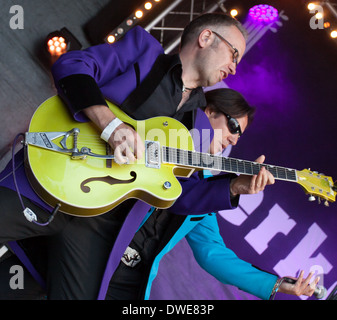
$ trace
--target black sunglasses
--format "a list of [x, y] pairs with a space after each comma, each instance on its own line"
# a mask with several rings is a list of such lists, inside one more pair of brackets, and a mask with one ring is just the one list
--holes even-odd
[[224, 114], [228, 121], [228, 128], [230, 132], [230, 133], [235, 134], [239, 134], [239, 137], [241, 137], [242, 133], [241, 128], [239, 123], [236, 119], [225, 113]]

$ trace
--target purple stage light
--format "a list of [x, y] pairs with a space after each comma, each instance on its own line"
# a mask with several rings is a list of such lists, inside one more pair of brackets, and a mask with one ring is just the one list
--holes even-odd
[[267, 23], [272, 22], [276, 20], [278, 16], [278, 10], [273, 7], [269, 5], [264, 4], [260, 4], [253, 7], [249, 10], [249, 14], [252, 18], [253, 19], [259, 22], [262, 22]]

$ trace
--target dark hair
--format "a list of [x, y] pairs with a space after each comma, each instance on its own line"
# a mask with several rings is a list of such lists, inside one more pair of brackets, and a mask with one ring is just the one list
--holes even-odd
[[255, 112], [255, 108], [249, 105], [245, 99], [239, 92], [232, 89], [226, 88], [219, 88], [221, 89], [216, 89], [208, 91], [205, 94], [207, 104], [213, 111], [224, 113], [229, 115], [234, 118], [238, 118], [243, 117], [247, 115], [248, 119], [248, 125], [250, 125], [254, 118]]
[[204, 28], [217, 27], [236, 26], [247, 40], [247, 32], [240, 22], [232, 17], [228, 15], [221, 13], [207, 13], [199, 16], [190, 22], [185, 28], [181, 37], [180, 49], [187, 43], [191, 41], [199, 35]]

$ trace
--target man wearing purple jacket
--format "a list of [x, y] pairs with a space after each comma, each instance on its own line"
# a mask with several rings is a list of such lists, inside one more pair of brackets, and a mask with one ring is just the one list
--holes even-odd
[[[77, 121], [93, 121], [102, 132], [101, 138], [111, 145], [118, 163], [123, 163], [143, 156], [144, 147], [136, 132], [118, 119], [107, 106], [105, 99], [112, 101], [133, 118], [139, 120], [160, 115], [173, 117], [184, 122], [184, 114], [206, 105], [205, 97], [201, 87], [214, 85], [236, 71], [236, 67], [242, 56], [245, 49], [244, 30], [236, 20], [221, 14], [206, 14], [194, 20], [185, 30], [182, 37], [180, 54], [171, 56], [165, 55], [159, 43], [141, 28], [136, 27], [128, 32], [123, 39], [112, 45], [104, 44], [92, 47], [82, 51], [71, 51], [59, 58], [52, 70], [58, 92]], [[22, 212], [26, 206], [34, 211], [40, 221], [48, 221], [52, 208], [43, 202], [31, 188], [22, 165], [24, 156], [19, 152], [15, 157], [17, 185], [13, 181], [11, 165], [7, 166], [0, 176], [0, 243], [44, 235], [53, 235], [50, 246], [51, 258], [48, 273], [48, 293], [50, 299], [89, 299], [104, 298], [108, 284], [126, 248], [149, 209], [142, 201], [127, 200], [109, 212], [100, 216], [84, 219], [58, 213], [51, 223], [36, 223], [27, 221]], [[231, 194], [260, 192], [269, 182], [269, 173], [264, 170], [253, 181], [239, 186], [235, 177], [225, 175], [220, 179], [191, 180], [187, 184], [188, 194], [183, 205], [188, 207], [190, 212], [201, 214], [232, 208], [237, 205], [238, 196], [231, 198]], [[185, 209], [175, 205], [176, 214], [186, 213]], [[203, 195], [201, 202], [195, 202], [196, 193]], [[13, 250], [17, 249], [16, 243], [12, 241]], [[120, 134], [127, 129], [128, 136]]]

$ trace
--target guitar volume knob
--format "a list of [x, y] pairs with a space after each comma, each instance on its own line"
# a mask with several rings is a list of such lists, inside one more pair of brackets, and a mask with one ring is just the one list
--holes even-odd
[[171, 187], [171, 183], [169, 181], [165, 181], [163, 185], [164, 189], [170, 189]]

